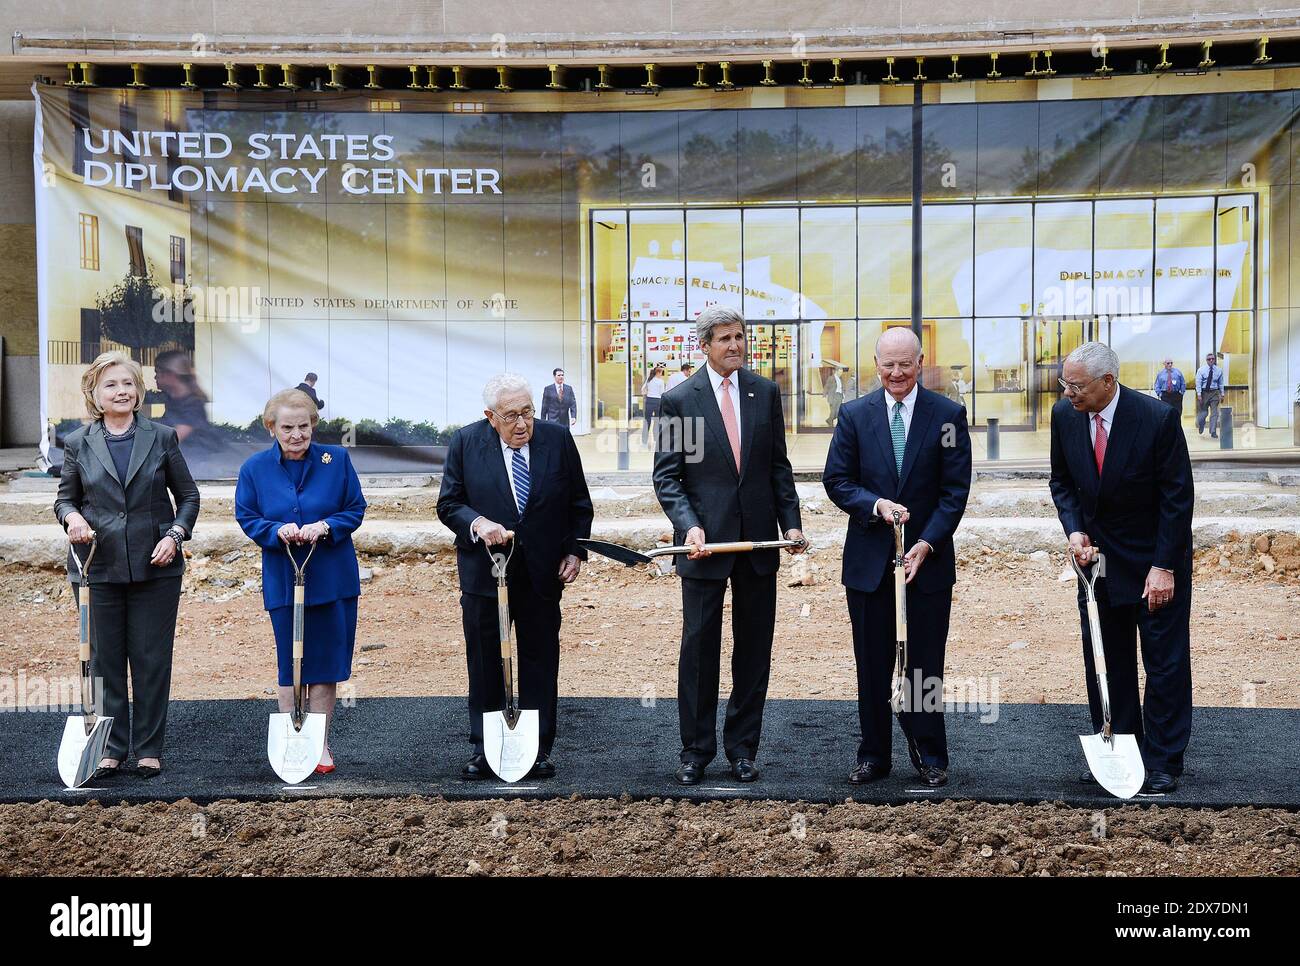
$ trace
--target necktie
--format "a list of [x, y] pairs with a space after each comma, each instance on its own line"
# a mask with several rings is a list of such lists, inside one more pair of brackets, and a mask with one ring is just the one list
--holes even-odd
[[518, 510], [521, 517], [524, 513], [528, 498], [530, 479], [527, 463], [520, 449], [511, 448], [512, 452], [512, 473]]
[[906, 432], [902, 416], [903, 406], [902, 401], [895, 401], [891, 423], [891, 434], [897, 473], [901, 477], [901, 472], [904, 456], [906, 441]]
[[1213, 365], [1210, 365], [1205, 388], [1207, 392], [1213, 390], [1214, 373], [1214, 369]]
[[730, 381], [728, 376], [722, 380], [721, 385], [722, 392], [719, 401], [719, 406], [726, 431], [732, 450], [736, 468], [739, 474], [741, 467], [741, 450], [738, 423], [734, 407], [729, 393]]
[[1094, 443], [1094, 453], [1096, 465], [1099, 476], [1101, 475], [1107, 446], [1108, 437], [1100, 413], [1095, 413], [1094, 417], [1096, 428]]

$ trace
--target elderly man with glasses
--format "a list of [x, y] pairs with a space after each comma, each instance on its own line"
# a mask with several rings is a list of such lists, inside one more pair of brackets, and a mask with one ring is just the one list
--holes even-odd
[[590, 536], [593, 510], [578, 450], [566, 426], [535, 419], [530, 385], [523, 377], [507, 373], [490, 378], [483, 392], [485, 418], [457, 430], [450, 443], [437, 506], [438, 518], [455, 533], [469, 684], [468, 705], [473, 755], [461, 772], [468, 779], [492, 777], [483, 749], [482, 713], [505, 707], [497, 613], [497, 584], [486, 549], [509, 542], [508, 532], [513, 531], [515, 545], [507, 570], [510, 608], [517, 634], [521, 707], [539, 709], [540, 752], [530, 777], [549, 778], [556, 772], [550, 758], [556, 732], [561, 594], [565, 585], [576, 579], [587, 554], [576, 541]]
[[[1090, 341], [1073, 350], [1064, 361], [1061, 381], [1065, 397], [1052, 408], [1050, 490], [1074, 557], [1085, 567], [1104, 554], [1106, 571], [1097, 591], [1114, 732], [1136, 735], [1148, 774], [1147, 793], [1170, 793], [1176, 789], [1190, 735], [1192, 700], [1190, 662], [1193, 478], [1179, 413], [1164, 403], [1118, 383], [1119, 358], [1107, 345]], [[1102, 713], [1096, 684], [1083, 587], [1078, 588], [1088, 695], [1094, 731], [1102, 728]], [[1145, 703], [1139, 700], [1136, 648], [1139, 633], [1146, 680]]]

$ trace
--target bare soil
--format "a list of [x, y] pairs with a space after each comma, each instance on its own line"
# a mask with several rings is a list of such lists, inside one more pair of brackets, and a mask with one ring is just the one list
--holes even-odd
[[597, 875], [951, 875], [974, 876], [1296, 875], [1300, 870], [1300, 814], [1244, 808], [1221, 811], [1129, 806], [1098, 812], [1052, 804], [1007, 806], [967, 802], [919, 803], [898, 807], [761, 802], [692, 802], [654, 799], [448, 802], [434, 797], [380, 800], [322, 800], [287, 803], [218, 802], [201, 807], [189, 802], [103, 806], [94, 802], [72, 807], [52, 802], [0, 807], [0, 874], [107, 875]]

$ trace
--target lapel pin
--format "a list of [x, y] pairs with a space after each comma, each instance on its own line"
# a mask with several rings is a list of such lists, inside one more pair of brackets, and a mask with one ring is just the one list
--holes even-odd
[[321, 459], [322, 463], [327, 464], [331, 463], [332, 457], [330, 453], [326, 452], [327, 453], [323, 453]]
[[747, 395], [748, 397], [752, 398], [754, 397], [754, 393], [752, 392], [748, 392]]

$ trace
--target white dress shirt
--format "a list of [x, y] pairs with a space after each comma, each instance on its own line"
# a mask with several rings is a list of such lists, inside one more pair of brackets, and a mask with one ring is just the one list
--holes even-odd
[[668, 378], [666, 391], [674, 388], [687, 380], [688, 376], [682, 372], [678, 371], [671, 374]]
[[[736, 418], [737, 430], [743, 440], [740, 399], [738, 385], [738, 377], [740, 370], [738, 369], [727, 377], [730, 381], [728, 391]], [[718, 373], [711, 365], [705, 365], [717, 403], [721, 411], [721, 386], [724, 377]]]
[[[1118, 382], [1112, 399], [1100, 413], [1103, 426], [1106, 432], [1107, 440], [1111, 437], [1115, 414], [1120, 394]], [[1090, 439], [1094, 446], [1096, 441], [1096, 422], [1094, 414], [1089, 413], [1088, 420]]]
[[[504, 464], [511, 491], [516, 507], [518, 506], [518, 497], [513, 470], [513, 449], [501, 439], [498, 434]], [[474, 543], [479, 539], [477, 530], [478, 524], [486, 518], [480, 514], [471, 524], [471, 538]], [[526, 465], [531, 469], [530, 456], [530, 444], [526, 443], [520, 450]]]

